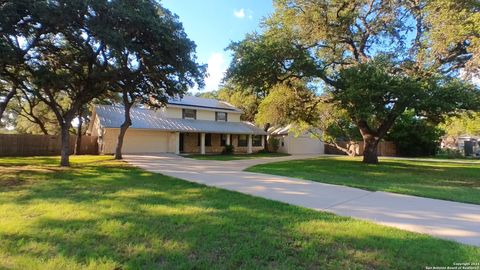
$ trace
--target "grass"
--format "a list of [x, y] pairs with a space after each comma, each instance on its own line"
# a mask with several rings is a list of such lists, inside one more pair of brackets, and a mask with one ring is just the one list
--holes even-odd
[[185, 157], [201, 160], [215, 160], [222, 161], [243, 160], [247, 159], [264, 158], [288, 156], [289, 156], [289, 154], [281, 153], [266, 153], [260, 152], [262, 153], [244, 154], [238, 154], [224, 155], [220, 154], [208, 155], [196, 155], [198, 154], [192, 155], [185, 155]]
[[434, 160], [395, 159], [387, 158], [381, 159], [379, 165], [369, 165], [361, 163], [361, 158], [337, 157], [321, 157], [316, 159], [299, 160], [258, 165], [247, 169], [248, 171], [279, 175], [359, 188], [375, 191], [384, 191], [433, 198], [476, 204], [480, 204], [480, 163], [464, 163]]
[[479, 262], [480, 248], [473, 247], [361, 221], [306, 209], [237, 193], [204, 186], [136, 169], [106, 157], [84, 156], [72, 158], [72, 169], [57, 168], [58, 158], [0, 158], [0, 269], [242, 269], [423, 269], [427, 266], [447, 266], [457, 262]]

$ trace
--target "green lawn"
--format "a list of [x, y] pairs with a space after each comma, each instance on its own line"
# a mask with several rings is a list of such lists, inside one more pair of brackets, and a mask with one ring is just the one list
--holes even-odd
[[241, 160], [259, 158], [280, 157], [285, 156], [289, 156], [289, 154], [279, 153], [254, 153], [252, 154], [240, 154], [224, 155], [220, 154], [210, 155], [185, 155], [185, 157], [201, 160], [215, 160], [222, 161]]
[[57, 168], [57, 158], [0, 158], [0, 265], [0, 269], [194, 269], [303, 269], [423, 269], [427, 266], [445, 266], [457, 262], [479, 262], [480, 248], [468, 246], [366, 222], [315, 211], [237, 193], [204, 186], [136, 169], [106, 157], [72, 157], [73, 169]]
[[431, 161], [396, 159], [385, 158], [380, 160], [380, 165], [366, 165], [361, 162], [361, 158], [339, 157], [321, 157], [313, 159], [264, 164], [248, 168], [248, 171], [279, 175], [311, 180], [320, 182], [343, 185], [365, 189], [391, 192], [470, 203], [480, 204], [480, 163], [463, 163], [444, 161]]

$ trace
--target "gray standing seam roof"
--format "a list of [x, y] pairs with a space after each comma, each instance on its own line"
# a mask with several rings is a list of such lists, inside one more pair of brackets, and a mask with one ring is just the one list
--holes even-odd
[[[162, 131], [189, 132], [196, 133], [209, 133], [238, 134], [267, 135], [265, 131], [247, 122], [227, 122], [219, 121], [197, 120], [171, 118], [167, 118], [159, 111], [149, 109], [137, 108], [131, 108], [131, 114], [132, 124], [129, 128], [138, 129], [148, 129]], [[119, 128], [124, 121], [124, 108], [120, 106], [100, 105], [95, 107], [95, 111], [102, 127], [107, 128]]]
[[242, 111], [230, 104], [226, 102], [214, 99], [196, 97], [194, 96], [184, 96], [181, 98], [170, 98], [167, 103], [172, 105], [192, 107], [209, 108], [226, 110], [238, 112], [242, 112]]

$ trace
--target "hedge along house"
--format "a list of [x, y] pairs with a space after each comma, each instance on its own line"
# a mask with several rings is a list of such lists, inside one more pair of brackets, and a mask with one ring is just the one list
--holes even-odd
[[[170, 99], [165, 107], [155, 110], [144, 108], [135, 107], [131, 109], [132, 126], [127, 130], [124, 140], [122, 152], [126, 154], [159, 153], [198, 153], [202, 154], [213, 153], [220, 153], [226, 145], [233, 145], [236, 153], [251, 153], [256, 152], [264, 148], [262, 136], [266, 136], [266, 132], [250, 123], [241, 121], [240, 117], [243, 112], [230, 104], [219, 100], [201, 98], [190, 96], [186, 96], [180, 99]], [[90, 124], [87, 133], [94, 136], [98, 136], [99, 154], [110, 154], [114, 153], [121, 124], [124, 120], [124, 110], [122, 106], [108, 105], [100, 105], [94, 107]]]

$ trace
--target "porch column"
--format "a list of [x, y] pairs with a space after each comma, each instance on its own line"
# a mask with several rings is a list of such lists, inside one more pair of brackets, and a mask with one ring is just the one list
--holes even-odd
[[231, 135], [230, 134], [226, 134], [226, 145], [230, 145], [231, 143]]
[[262, 135], [261, 145], [263, 149], [264, 147], [265, 149], [265, 135]]
[[200, 153], [203, 155], [205, 155], [205, 133], [201, 133], [200, 148]]
[[175, 154], [178, 155], [180, 154], [180, 132], [175, 132], [175, 144], [176, 142], [175, 149]]
[[252, 149], [252, 135], [248, 135], [248, 144], [247, 153], [250, 154], [253, 152]]

